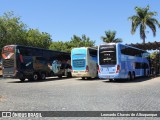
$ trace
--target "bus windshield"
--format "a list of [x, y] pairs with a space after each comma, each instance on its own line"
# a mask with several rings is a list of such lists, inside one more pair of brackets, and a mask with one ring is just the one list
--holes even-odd
[[116, 46], [114, 45], [102, 45], [101, 47], [100, 45], [99, 52], [99, 61], [100, 65], [110, 64], [114, 65], [112, 64], [116, 64]]
[[84, 54], [75, 54], [72, 56], [73, 60], [73, 67], [85, 67], [85, 63], [86, 55]]

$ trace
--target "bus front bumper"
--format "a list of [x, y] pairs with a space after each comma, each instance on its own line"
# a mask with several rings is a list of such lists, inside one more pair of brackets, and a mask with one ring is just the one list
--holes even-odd
[[110, 75], [106, 74], [98, 74], [99, 78], [104, 79], [121, 79], [119, 75], [120, 74], [113, 74], [115, 75], [108, 74]]
[[19, 76], [22, 76], [21, 72], [6, 72], [8, 73], [4, 72], [3, 75], [4, 78], [15, 78], [16, 79], [21, 77]]
[[75, 77], [90, 77], [89, 73], [85, 71], [72, 71], [72, 76]]

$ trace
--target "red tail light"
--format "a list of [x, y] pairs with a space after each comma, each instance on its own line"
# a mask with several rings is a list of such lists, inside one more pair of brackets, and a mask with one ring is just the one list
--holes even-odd
[[100, 66], [98, 64], [98, 73], [100, 73]]
[[120, 69], [120, 65], [117, 65], [116, 73], [119, 73]]
[[86, 71], [84, 72], [89, 72], [89, 68], [87, 64], [86, 69]]
[[71, 66], [68, 68], [72, 70], [72, 66]]
[[23, 58], [22, 54], [19, 55], [21, 63], [23, 63]]
[[72, 71], [70, 72], [74, 72], [72, 68], [72, 66], [71, 66], [68, 68]]

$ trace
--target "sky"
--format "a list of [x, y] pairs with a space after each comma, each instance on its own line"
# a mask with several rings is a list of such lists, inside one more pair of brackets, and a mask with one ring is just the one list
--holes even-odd
[[[84, 34], [92, 40], [96, 40], [95, 45], [99, 45], [103, 43], [100, 36], [105, 36], [105, 31], [111, 30], [112, 31], [117, 31], [116, 38], [121, 38], [124, 44], [135, 43], [142, 43], [139, 34], [139, 28], [133, 36], [131, 33], [131, 21], [128, 20], [128, 17], [135, 15], [135, 6], [142, 7], [150, 6], [150, 11], [155, 11], [159, 14], [155, 18], [160, 22], [160, 0], [0, 0], [0, 17], [6, 12], [13, 11], [16, 16], [20, 16], [22, 22], [28, 25], [28, 28], [38, 29], [42, 32], [48, 32], [52, 37], [52, 41], [69, 41], [73, 35], [81, 36]], [[157, 32], [156, 37], [153, 37], [152, 31], [147, 27], [147, 37], [146, 42], [160, 41], [160, 30], [157, 26]]]

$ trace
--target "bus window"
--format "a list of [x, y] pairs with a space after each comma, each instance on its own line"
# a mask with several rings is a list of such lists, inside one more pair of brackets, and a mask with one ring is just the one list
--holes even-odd
[[116, 64], [116, 46], [114, 45], [109, 45], [111, 46], [106, 45], [104, 46], [100, 46], [99, 51], [99, 59], [100, 65], [111, 64]]
[[137, 49], [129, 48], [131, 47], [123, 46], [121, 44], [120, 50], [121, 48], [121, 54], [126, 55], [132, 56], [141, 57], [142, 55], [142, 51]]

